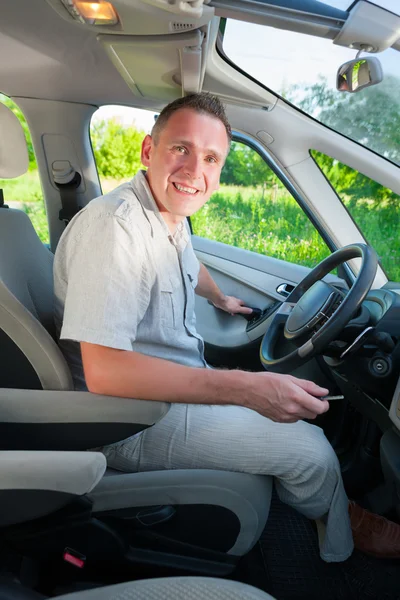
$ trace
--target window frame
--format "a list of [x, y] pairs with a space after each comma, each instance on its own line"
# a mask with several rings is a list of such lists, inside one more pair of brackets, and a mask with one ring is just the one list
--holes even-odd
[[[379, 158], [400, 169], [400, 165], [371, 148], [354, 139], [347, 136], [343, 133], [338, 131], [326, 124], [320, 121], [315, 117], [307, 113], [297, 106], [282, 96], [275, 90], [269, 87], [265, 84], [261, 82], [253, 76], [245, 71], [235, 63], [232, 60], [225, 52], [223, 45], [223, 40], [225, 32], [224, 21], [226, 22], [230, 17], [222, 17], [219, 32], [216, 38], [215, 47], [217, 53], [220, 58], [233, 69], [266, 91], [274, 96], [280, 101], [284, 103], [305, 117], [316, 123], [320, 126], [334, 133], [355, 144], [361, 148], [370, 152]], [[400, 48], [395, 47], [395, 45], [392, 47], [400, 53]], [[264, 108], [268, 111], [268, 106]]]
[[[267, 152], [262, 144], [249, 135], [243, 133], [236, 130], [232, 130], [232, 141], [241, 143], [246, 145], [259, 154], [260, 156], [281, 182], [297, 203], [315, 228], [330, 251], [335, 252], [338, 248], [332, 238], [326, 231], [321, 223], [314, 216], [304, 198], [284, 170], [272, 156]], [[343, 270], [340, 274], [349, 286], [353, 284], [355, 277], [349, 266], [345, 263], [343, 266]], [[192, 236], [196, 235], [191, 222], [190, 217], [187, 218]]]

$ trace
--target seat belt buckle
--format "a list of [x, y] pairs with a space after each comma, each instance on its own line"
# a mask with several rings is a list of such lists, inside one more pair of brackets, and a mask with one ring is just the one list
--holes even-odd
[[80, 569], [84, 568], [86, 561], [86, 556], [71, 548], [67, 547], [63, 550], [63, 555], [62, 557], [64, 561]]

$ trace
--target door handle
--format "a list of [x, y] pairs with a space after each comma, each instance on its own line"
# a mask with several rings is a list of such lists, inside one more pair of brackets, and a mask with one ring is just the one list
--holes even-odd
[[[263, 310], [259, 308], [250, 306], [246, 304], [245, 307], [250, 308], [253, 312], [249, 314], [238, 313], [234, 316], [238, 316], [242, 317], [248, 321], [252, 321], [254, 319], [258, 319], [262, 316], [263, 312]], [[209, 304], [218, 310], [225, 312], [218, 308], [209, 300], [208, 299], [208, 304]]]
[[289, 296], [289, 294], [293, 291], [295, 286], [291, 284], [285, 283], [281, 283], [276, 289], [276, 291], [280, 294], [284, 296]]

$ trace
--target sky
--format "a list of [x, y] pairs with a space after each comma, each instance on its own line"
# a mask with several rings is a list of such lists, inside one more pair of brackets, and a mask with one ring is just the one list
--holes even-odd
[[[356, 57], [356, 51], [349, 48], [333, 44], [332, 40], [243, 22], [228, 20], [223, 43], [223, 47], [228, 57], [244, 70], [273, 90], [279, 92], [290, 84], [315, 83], [320, 75], [324, 75], [332, 88], [336, 88], [336, 73], [341, 64]], [[393, 74], [400, 78], [400, 52], [389, 49], [376, 55], [381, 62], [385, 74]], [[238, 39], [242, 41], [239, 46]]]
[[136, 128], [141, 130], [149, 134], [154, 123], [154, 111], [147, 111], [130, 107], [116, 106], [110, 105], [112, 106], [105, 106], [98, 109], [94, 115], [93, 120], [106, 120], [110, 118], [116, 118], [121, 121], [125, 125], [135, 125]]
[[[315, 83], [321, 74], [326, 78], [330, 87], [336, 88], [336, 71], [342, 63], [355, 58], [357, 51], [336, 45], [330, 40], [243, 22], [229, 19], [226, 27], [223, 46], [228, 57], [236, 64], [271, 89], [278, 92], [293, 84], [306, 84]], [[149, 133], [154, 123], [154, 112], [124, 107], [108, 106], [99, 109], [95, 114], [95, 119], [107, 119], [114, 116], [126, 125], [135, 124], [137, 128]], [[384, 74], [393, 74], [400, 78], [400, 53], [391, 48], [377, 55], [382, 65]], [[376, 4], [400, 14], [400, 0], [371, 0]], [[343, 10], [347, 9], [352, 0], [320, 0], [327, 4]]]

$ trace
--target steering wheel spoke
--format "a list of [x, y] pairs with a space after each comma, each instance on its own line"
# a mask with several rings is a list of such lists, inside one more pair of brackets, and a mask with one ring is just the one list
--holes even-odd
[[285, 301], [287, 302], [282, 302], [282, 303], [276, 312], [276, 316], [278, 316], [282, 317], [285, 322], [293, 310], [296, 304], [297, 303]]

